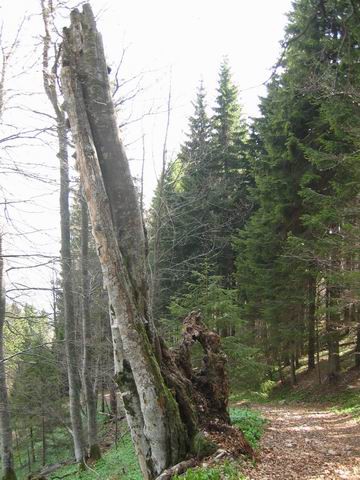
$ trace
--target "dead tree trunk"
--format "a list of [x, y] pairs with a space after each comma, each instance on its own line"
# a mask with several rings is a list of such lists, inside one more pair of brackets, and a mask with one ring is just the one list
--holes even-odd
[[94, 460], [101, 458], [101, 453], [97, 437], [97, 393], [94, 388], [95, 384], [92, 373], [94, 368], [93, 359], [93, 349], [91, 331], [90, 296], [89, 271], [89, 224], [87, 206], [85, 199], [81, 197], [81, 265], [82, 287], [81, 303], [82, 319], [83, 366], [83, 381], [86, 404], [87, 416], [87, 431], [89, 451], [89, 457]]
[[14, 469], [12, 446], [12, 432], [10, 422], [10, 414], [9, 409], [5, 367], [4, 358], [4, 340], [3, 333], [5, 318], [5, 296], [3, 272], [2, 241], [2, 238], [0, 234], [0, 449], [2, 468], [2, 480], [16, 480], [16, 475]]
[[[146, 253], [143, 223], [128, 163], [119, 134], [109, 88], [107, 68], [100, 34], [97, 31], [93, 14], [89, 5], [84, 5], [82, 13], [75, 9], [71, 14], [71, 27], [64, 30], [62, 69], [62, 84], [77, 156], [77, 163], [85, 196], [87, 201], [94, 236], [106, 286], [109, 294], [116, 377], [125, 406], [128, 421], [144, 479], [156, 478], [165, 468], [181, 461], [191, 452], [197, 451], [201, 455], [200, 444], [210, 445], [200, 433], [201, 421], [210, 416], [228, 422], [227, 405], [227, 386], [224, 356], [221, 352], [218, 336], [204, 328], [200, 336], [199, 318], [194, 314], [188, 322], [183, 347], [187, 357], [170, 352], [158, 336], [150, 314], [146, 270]], [[189, 360], [190, 356], [185, 339], [199, 340], [201, 336], [205, 356], [203, 372], [199, 377], [192, 372]]]
[[58, 156], [60, 163], [60, 215], [61, 237], [61, 266], [63, 285], [65, 347], [69, 387], [69, 401], [72, 432], [76, 461], [83, 464], [85, 454], [81, 413], [80, 393], [81, 383], [78, 368], [78, 358], [76, 346], [76, 328], [72, 278], [71, 240], [70, 235], [69, 182], [69, 174], [66, 119], [64, 111], [59, 104], [56, 83], [56, 62], [53, 69], [49, 70], [49, 51], [51, 42], [50, 31], [51, 18], [53, 14], [51, 1], [46, 7], [45, 1], [41, 0], [42, 14], [45, 32], [43, 39], [43, 78], [44, 88], [56, 116], [56, 126], [59, 150]]

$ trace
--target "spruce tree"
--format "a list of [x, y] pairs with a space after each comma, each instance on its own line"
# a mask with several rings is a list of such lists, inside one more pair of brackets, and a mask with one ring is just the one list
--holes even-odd
[[[300, 345], [308, 341], [309, 369], [314, 367], [315, 317], [319, 326], [323, 328], [329, 352], [328, 380], [336, 380], [339, 370], [339, 340], [346, 331], [344, 321], [346, 307], [344, 295], [347, 273], [345, 268], [347, 255], [351, 255], [350, 239], [355, 225], [348, 212], [359, 192], [357, 142], [359, 107], [349, 94], [350, 88], [359, 78], [358, 56], [359, 32], [356, 22], [358, 11], [349, 9], [348, 2], [320, 2], [299, 0], [294, 6], [287, 32], [286, 43], [288, 47], [282, 61], [283, 73], [274, 77], [268, 89], [268, 95], [261, 103], [261, 118], [255, 122], [256, 142], [254, 173], [256, 184], [254, 199], [259, 208], [238, 240], [238, 279], [244, 303], [243, 311], [258, 336], [261, 331], [266, 350], [275, 352], [283, 358], [271, 358], [282, 367], [284, 359], [293, 354], [294, 331]], [[308, 329], [307, 339], [303, 333], [304, 324]], [[319, 308], [314, 312], [315, 301]]]
[[233, 286], [234, 256], [231, 241], [232, 235], [243, 226], [250, 212], [250, 205], [248, 195], [248, 190], [251, 180], [249, 173], [247, 138], [247, 126], [242, 118], [240, 105], [238, 99], [238, 90], [233, 82], [229, 65], [225, 57], [220, 67], [216, 102], [212, 119], [211, 162], [211, 167], [208, 174], [211, 180], [209, 184], [209, 209], [211, 216], [211, 221], [216, 227], [214, 244], [217, 252], [217, 273], [224, 277], [226, 285]]

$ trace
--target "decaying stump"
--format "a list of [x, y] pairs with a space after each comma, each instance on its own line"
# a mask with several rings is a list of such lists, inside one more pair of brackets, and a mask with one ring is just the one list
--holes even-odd
[[[192, 312], [183, 322], [183, 338], [182, 342], [176, 351], [176, 362], [179, 368], [190, 380], [197, 395], [197, 409], [204, 423], [216, 420], [226, 423], [230, 423], [228, 412], [228, 407], [229, 385], [226, 367], [227, 360], [225, 355], [221, 348], [220, 337], [217, 333], [209, 330], [201, 320], [200, 312]], [[199, 372], [194, 372], [191, 366], [191, 348], [196, 341], [201, 344], [204, 354], [202, 367]]]
[[[173, 350], [175, 362], [183, 376], [188, 379], [194, 400], [198, 425], [211, 441], [229, 455], [234, 457], [243, 454], [255, 457], [254, 451], [238, 428], [231, 426], [228, 410], [229, 384], [226, 365], [228, 360], [221, 347], [221, 339], [218, 334], [208, 329], [202, 321], [200, 312], [191, 312], [183, 322], [183, 328], [182, 341], [178, 347]], [[202, 367], [198, 370], [193, 369], [191, 362], [191, 348], [197, 342], [203, 347]]]
[[[201, 323], [199, 314], [193, 313], [185, 320], [183, 341], [176, 351], [169, 350], [156, 331], [149, 307], [146, 250], [143, 224], [137, 197], [125, 152], [120, 138], [110, 91], [107, 67], [102, 43], [90, 6], [85, 4], [81, 13], [77, 10], [72, 11], [70, 29], [64, 29], [62, 65], [62, 86], [76, 152], [77, 164], [88, 208], [104, 280], [109, 296], [116, 377], [121, 392], [132, 437], [144, 479], [154, 479], [169, 467], [197, 454], [203, 456], [212, 453], [216, 448], [209, 435], [202, 433], [210, 417], [218, 424], [229, 422], [227, 411], [228, 384], [225, 369], [225, 357], [220, 348], [220, 338]], [[192, 371], [190, 359], [190, 348], [195, 341], [199, 341], [204, 351], [203, 368], [198, 372]]]

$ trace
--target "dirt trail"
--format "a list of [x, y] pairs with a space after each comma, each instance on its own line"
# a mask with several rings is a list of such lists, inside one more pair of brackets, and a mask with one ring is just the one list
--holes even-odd
[[249, 480], [333, 480], [341, 479], [360, 480], [360, 424], [349, 416], [336, 414], [320, 407], [292, 406], [275, 406], [268, 405], [256, 407], [269, 422], [264, 435], [262, 439], [260, 457], [255, 467], [249, 466], [245, 472]]

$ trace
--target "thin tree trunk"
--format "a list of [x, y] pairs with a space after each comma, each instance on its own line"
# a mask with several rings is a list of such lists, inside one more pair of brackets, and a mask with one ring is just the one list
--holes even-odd
[[301, 348], [298, 342], [297, 343], [296, 347], [295, 360], [295, 368], [298, 369], [300, 368], [300, 364]]
[[42, 466], [45, 466], [46, 464], [46, 435], [45, 420], [45, 416], [43, 411], [42, 413]]
[[214, 384], [207, 384], [209, 391], [205, 411], [228, 422], [228, 414], [226, 410], [228, 389], [224, 358], [219, 349], [220, 337], [205, 331], [195, 314], [189, 316], [181, 351], [177, 357], [177, 362], [158, 336], [149, 309], [149, 299], [146, 272], [146, 251], [143, 224], [137, 198], [128, 163], [119, 134], [110, 93], [106, 62], [100, 35], [97, 31], [90, 5], [84, 4], [82, 13], [75, 9], [71, 14], [71, 28], [64, 31], [62, 81], [67, 111], [76, 148], [78, 166], [91, 220], [92, 228], [107, 290], [109, 295], [116, 378], [121, 390], [130, 429], [144, 480], [153, 479], [169, 466], [183, 460], [194, 448], [194, 438], [199, 438], [198, 413], [191, 394], [194, 387], [186, 374], [189, 364], [186, 360], [190, 357], [189, 348], [195, 339], [201, 342], [207, 361], [206, 366], [208, 375], [210, 367], [214, 377]]
[[101, 380], [101, 412], [104, 413], [105, 413], [105, 382], [104, 375], [103, 373]]
[[311, 276], [308, 282], [308, 332], [308, 371], [314, 370], [315, 366], [315, 356], [316, 348], [315, 341], [316, 343], [315, 322], [316, 300], [316, 280]]
[[59, 156], [61, 164], [60, 171], [60, 204], [61, 226], [61, 263], [63, 282], [64, 314], [65, 348], [68, 374], [70, 413], [75, 454], [76, 461], [83, 464], [85, 451], [84, 446], [80, 396], [81, 384], [78, 372], [78, 359], [76, 341], [76, 331], [75, 312], [73, 300], [72, 270], [70, 230], [69, 184], [68, 159], [66, 145], [66, 137], [65, 124], [59, 125], [58, 131], [60, 142], [60, 151]]
[[291, 352], [290, 361], [291, 379], [291, 383], [294, 387], [297, 383], [296, 372], [295, 358], [295, 356], [294, 352]]
[[49, 69], [49, 51], [51, 44], [50, 29], [51, 16], [53, 12], [52, 2], [45, 5], [45, 0], [40, 0], [45, 33], [43, 40], [43, 77], [44, 89], [56, 115], [56, 125], [59, 151], [58, 156], [60, 163], [60, 215], [61, 237], [61, 266], [63, 285], [65, 346], [69, 388], [69, 397], [70, 415], [74, 445], [75, 457], [78, 463], [83, 464], [85, 454], [81, 411], [80, 394], [81, 384], [78, 369], [78, 360], [76, 342], [76, 326], [72, 280], [71, 240], [70, 236], [69, 181], [69, 174], [66, 119], [64, 111], [59, 104], [56, 86], [56, 77], [54, 71]]
[[27, 451], [28, 467], [28, 472], [31, 473], [31, 459], [29, 446], [27, 446]]
[[328, 351], [328, 378], [330, 383], [336, 383], [338, 379], [340, 371], [339, 331], [340, 315], [338, 311], [339, 290], [337, 286], [331, 285], [327, 285], [326, 294], [327, 311], [326, 314], [326, 328]]
[[81, 201], [81, 263], [82, 285], [81, 305], [82, 317], [82, 332], [83, 354], [83, 380], [87, 414], [87, 428], [89, 452], [89, 457], [93, 460], [98, 460], [101, 456], [100, 447], [98, 443], [97, 432], [97, 421], [96, 417], [97, 413], [97, 396], [95, 391], [92, 372], [94, 367], [93, 362], [93, 349], [91, 331], [90, 298], [89, 269], [89, 257], [88, 252], [89, 248], [89, 224], [87, 207], [85, 199], [82, 196]]
[[22, 459], [20, 449], [19, 440], [19, 436], [16, 424], [14, 433], [16, 445], [16, 450], [19, 464], [22, 469], [23, 466]]
[[33, 430], [32, 425], [30, 428], [30, 441], [31, 451], [32, 461], [34, 464], [36, 460], [35, 453], [34, 441]]
[[3, 271], [4, 273], [2, 250], [2, 235], [0, 235], [0, 453], [2, 462], [2, 480], [16, 480], [16, 476], [14, 468], [12, 445], [12, 433], [10, 421], [10, 414], [8, 400], [8, 395], [6, 381], [6, 375], [4, 359], [4, 335], [3, 337], [5, 318], [5, 293]]
[[319, 329], [319, 323], [315, 316], [316, 339], [316, 364], [317, 372], [318, 384], [320, 385], [322, 382], [321, 374], [320, 357], [320, 348]]
[[278, 360], [278, 371], [280, 380], [282, 385], [285, 385], [286, 383], [283, 371], [283, 368], [281, 360]]
[[357, 331], [357, 336], [355, 352], [355, 366], [358, 368], [360, 368], [360, 307], [359, 304], [356, 308]]
[[110, 408], [111, 414], [115, 417], [117, 417], [117, 396], [116, 387], [113, 381], [111, 380], [109, 383]]

